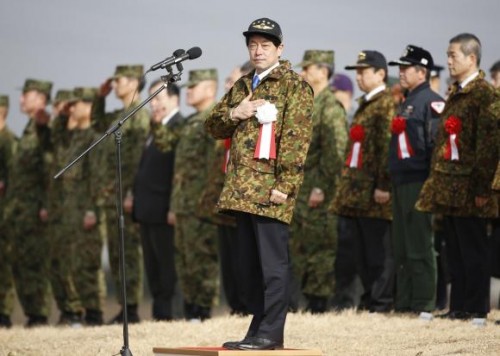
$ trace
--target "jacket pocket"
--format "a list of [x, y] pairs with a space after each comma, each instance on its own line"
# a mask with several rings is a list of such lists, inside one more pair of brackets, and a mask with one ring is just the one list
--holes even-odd
[[238, 188], [236, 190], [240, 199], [263, 205], [270, 205], [269, 199], [271, 190], [275, 184], [274, 165], [274, 161], [268, 162], [262, 162], [265, 160], [246, 160], [239, 163], [236, 176]]
[[372, 198], [374, 189], [374, 179], [363, 172], [356, 170], [350, 169], [348, 174], [343, 175], [340, 179], [338, 187], [338, 194], [341, 199], [341, 205], [352, 208], [365, 210], [370, 208], [373, 202]]
[[437, 164], [435, 168], [434, 185], [435, 189], [434, 193], [435, 199], [438, 204], [453, 207], [462, 207], [466, 204], [469, 193], [471, 168], [459, 167], [455, 167], [452, 169], [446, 165]]

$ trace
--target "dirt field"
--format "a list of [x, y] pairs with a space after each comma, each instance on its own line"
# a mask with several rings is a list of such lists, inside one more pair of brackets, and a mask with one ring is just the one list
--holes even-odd
[[[292, 348], [310, 348], [321, 349], [325, 355], [500, 355], [500, 326], [493, 325], [494, 319], [500, 319], [500, 312], [496, 310], [490, 314], [486, 326], [482, 327], [473, 326], [470, 322], [439, 320], [425, 321], [413, 316], [406, 315], [358, 313], [352, 310], [340, 314], [330, 313], [320, 316], [298, 313], [289, 315], [287, 323], [285, 346]], [[24, 329], [20, 324], [9, 330], [0, 330], [0, 356], [81, 355], [118, 355], [123, 345], [122, 326], [72, 329], [68, 327], [45, 327], [33, 329]], [[185, 321], [165, 322], [156, 322], [146, 321], [129, 327], [130, 339], [130, 349], [133, 355], [152, 355], [152, 347], [217, 346], [228, 340], [239, 339], [244, 335], [249, 322], [249, 317], [231, 317], [224, 314], [202, 323], [190, 323]]]

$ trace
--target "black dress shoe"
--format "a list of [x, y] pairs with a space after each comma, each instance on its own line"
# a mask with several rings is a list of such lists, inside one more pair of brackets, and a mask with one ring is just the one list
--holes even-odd
[[257, 337], [250, 337], [242, 341], [237, 344], [237, 350], [278, 350], [283, 349], [283, 344], [269, 339]]
[[247, 342], [249, 338], [249, 336], [245, 336], [245, 337], [243, 340], [239, 341], [230, 341], [223, 343], [222, 347], [223, 347], [230, 350], [238, 350], [238, 345], [241, 343]]
[[447, 319], [454, 320], [465, 320], [468, 318], [465, 312], [461, 311], [455, 311], [451, 310], [446, 313], [438, 315], [437, 314], [437, 318]]
[[496, 320], [495, 323], [495, 325], [500, 325], [500, 320]]

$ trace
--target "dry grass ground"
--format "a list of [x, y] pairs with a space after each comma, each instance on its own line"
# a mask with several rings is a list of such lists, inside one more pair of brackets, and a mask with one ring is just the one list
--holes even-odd
[[[338, 314], [333, 313], [317, 316], [300, 313], [289, 315], [286, 331], [286, 347], [321, 349], [325, 355], [500, 355], [500, 326], [494, 325], [494, 319], [500, 319], [500, 311], [496, 310], [490, 313], [486, 327], [476, 327], [469, 322], [435, 319], [431, 321], [425, 321], [409, 315], [359, 313], [351, 310]], [[123, 343], [122, 326], [106, 326], [94, 328], [45, 327], [33, 329], [25, 329], [19, 325], [9, 330], [0, 330], [0, 356], [83, 355], [118, 355]], [[129, 327], [130, 341], [130, 349], [135, 356], [152, 355], [152, 347], [217, 346], [228, 340], [242, 338], [249, 323], [249, 317], [236, 317], [221, 315], [203, 323], [195, 324], [184, 321], [166, 322], [156, 322], [146, 321]]]

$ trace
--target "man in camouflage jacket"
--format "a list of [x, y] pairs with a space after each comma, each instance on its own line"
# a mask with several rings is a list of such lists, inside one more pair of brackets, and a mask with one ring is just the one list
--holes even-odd
[[392, 218], [390, 194], [391, 187], [388, 172], [388, 154], [390, 138], [389, 124], [394, 114], [395, 106], [390, 90], [386, 87], [387, 67], [385, 57], [377, 51], [363, 51], [359, 53], [357, 63], [345, 69], [356, 69], [358, 86], [366, 94], [361, 98], [350, 129], [350, 140], [348, 144], [345, 166], [342, 172], [335, 196], [331, 204], [331, 210], [343, 219], [341, 234], [349, 234], [349, 238], [354, 244], [357, 268], [364, 287], [364, 293], [361, 297], [361, 308], [373, 311], [387, 311], [392, 306], [392, 282], [393, 278], [389, 236], [390, 222]]
[[241, 275], [247, 307], [253, 318], [246, 336], [242, 341], [226, 342], [223, 347], [231, 349], [256, 350], [278, 349], [283, 347], [284, 329], [289, 297], [288, 291], [290, 264], [288, 253], [288, 225], [291, 221], [297, 195], [302, 182], [305, 159], [311, 136], [313, 97], [312, 89], [291, 70], [289, 62], [278, 60], [283, 50], [281, 29], [276, 22], [267, 18], [261, 18], [251, 23], [248, 30], [244, 32], [250, 59], [256, 70], [238, 80], [213, 110], [205, 122], [206, 129], [217, 139], [232, 138], [230, 159], [223, 189], [218, 204], [219, 209], [235, 212], [237, 220], [241, 267]]
[[446, 242], [451, 279], [450, 311], [442, 316], [453, 319], [485, 318], [489, 311], [490, 279], [488, 259], [489, 253], [489, 245], [486, 229], [486, 218], [496, 217], [498, 213], [497, 201], [491, 189], [493, 178], [498, 161], [497, 126], [500, 113], [496, 104], [500, 99], [497, 92], [484, 78], [484, 72], [479, 69], [481, 54], [481, 43], [475, 35], [465, 33], [453, 37], [450, 41], [447, 52], [450, 75], [456, 81], [451, 91], [441, 116], [442, 121], [438, 131], [431, 166], [431, 172], [422, 189], [416, 208], [421, 211], [443, 214]]

